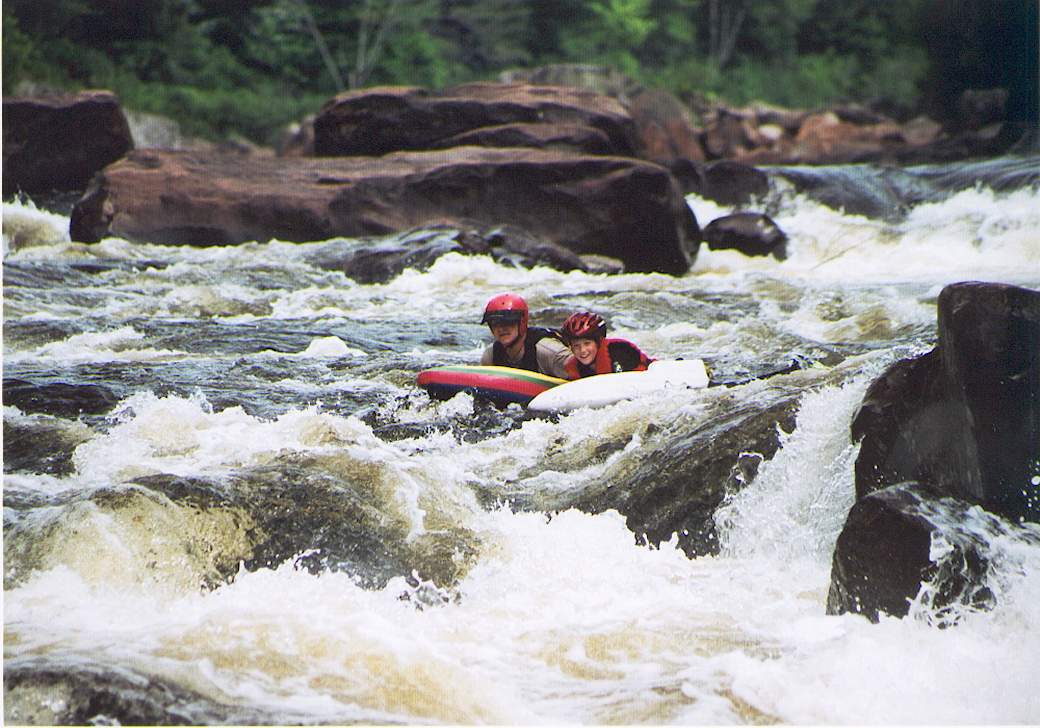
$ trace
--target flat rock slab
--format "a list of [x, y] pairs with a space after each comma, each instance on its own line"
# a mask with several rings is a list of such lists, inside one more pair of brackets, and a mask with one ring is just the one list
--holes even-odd
[[299, 242], [397, 233], [432, 224], [513, 225], [540, 239], [563, 246], [577, 254], [599, 254], [621, 259], [628, 271], [683, 274], [695, 260], [701, 229], [671, 174], [664, 167], [635, 159], [516, 148], [460, 147], [442, 151], [393, 153], [382, 157], [288, 158], [210, 154], [188, 151], [136, 150], [98, 174], [71, 213], [70, 235], [74, 241], [94, 242], [109, 236], [160, 244], [212, 246], [274, 239]]
[[604, 134], [611, 154], [633, 156], [636, 150], [635, 125], [627, 110], [616, 100], [589, 90], [570, 87], [521, 84], [471, 83], [436, 91], [415, 87], [377, 87], [342, 93], [327, 102], [317, 115], [314, 124], [314, 149], [318, 156], [376, 156], [398, 151], [430, 149], [444, 145], [449, 139], [483, 128], [517, 124], [576, 125]]

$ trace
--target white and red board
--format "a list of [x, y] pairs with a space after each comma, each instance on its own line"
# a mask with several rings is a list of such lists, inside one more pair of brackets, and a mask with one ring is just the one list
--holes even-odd
[[707, 387], [709, 383], [708, 373], [702, 360], [698, 359], [653, 361], [647, 370], [597, 375], [569, 381], [537, 395], [528, 404], [528, 410], [536, 412], [566, 412], [583, 407], [596, 407], [605, 406], [623, 400], [668, 389], [697, 389]]

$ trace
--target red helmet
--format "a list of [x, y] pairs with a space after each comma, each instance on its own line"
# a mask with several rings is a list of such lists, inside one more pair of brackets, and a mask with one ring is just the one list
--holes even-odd
[[498, 295], [490, 299], [486, 305], [481, 323], [485, 323], [492, 327], [497, 323], [519, 323], [519, 336], [525, 335], [528, 327], [529, 310], [525, 300], [519, 295], [509, 293]]
[[602, 317], [597, 314], [589, 312], [581, 312], [573, 314], [566, 319], [562, 327], [562, 334], [568, 342], [578, 338], [599, 340], [606, 336], [607, 328], [606, 324]]

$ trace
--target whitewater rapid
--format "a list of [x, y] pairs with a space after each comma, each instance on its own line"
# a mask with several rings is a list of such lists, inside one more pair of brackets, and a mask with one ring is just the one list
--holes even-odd
[[[1040, 721], [1040, 550], [1001, 533], [980, 511], [976, 525], [991, 547], [1000, 604], [991, 612], [964, 610], [954, 628], [937, 629], [921, 607], [904, 619], [825, 615], [833, 547], [853, 498], [854, 445], [847, 429], [868, 385], [891, 361], [934, 344], [936, 296], [944, 285], [961, 280], [988, 280], [1040, 288], [1040, 191], [972, 189], [914, 208], [900, 222], [871, 221], [792, 195], [773, 216], [790, 238], [787, 261], [702, 249], [693, 270], [681, 278], [512, 269], [481, 257], [444, 256], [426, 271], [409, 270], [385, 284], [361, 285], [309, 262], [326, 243], [261, 242], [228, 248], [169, 248], [111, 239], [90, 247], [67, 240], [67, 218], [17, 203], [4, 203], [4, 368], [7, 376], [108, 384], [120, 401], [105, 418], [61, 420], [4, 405], [5, 424], [56, 426], [76, 442], [68, 473], [5, 472], [4, 664], [43, 658], [56, 665], [135, 671], [230, 706], [249, 706], [275, 722], [506, 724], [1026, 724]], [[528, 419], [489, 437], [459, 437], [463, 424], [483, 416], [469, 395], [434, 403], [413, 387], [415, 372], [430, 365], [476, 361], [486, 338], [478, 314], [488, 297], [504, 290], [522, 291], [537, 318], [554, 325], [571, 309], [603, 310], [616, 333], [661, 358], [702, 356], [733, 377], [800, 355], [841, 354], [860, 369], [848, 382], [807, 393], [778, 454], [716, 514], [722, 553], [690, 560], [673, 541], [656, 548], [638, 544], [619, 513], [525, 512], [487, 494], [581, 489], [637, 453], [648, 430], [705, 415], [712, 397], [754, 398], [767, 384], [652, 398], [550, 420]], [[250, 525], [231, 512], [205, 512], [147, 493], [112, 508], [90, 495], [160, 473], [225, 482], [244, 469], [284, 466], [309, 461], [336, 477], [370, 479], [369, 504], [387, 528], [427, 557], [436, 544], [451, 543], [458, 581], [447, 589], [417, 574], [365, 589], [343, 572], [298, 569], [296, 559], [204, 587], [216, 561], [246, 552]], [[692, 196], [690, 203], [702, 224], [730, 210]], [[604, 459], [589, 456], [606, 441], [624, 445]], [[386, 437], [386, 422], [402, 428], [400, 437]]]

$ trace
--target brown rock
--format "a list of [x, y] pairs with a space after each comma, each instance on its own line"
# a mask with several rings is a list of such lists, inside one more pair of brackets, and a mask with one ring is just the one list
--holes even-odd
[[891, 122], [863, 125], [842, 121], [836, 113], [830, 111], [809, 116], [804, 122], [795, 138], [796, 153], [800, 161], [833, 163], [862, 161], [879, 158], [886, 146], [905, 145], [905, 140], [898, 124]]
[[706, 157], [699, 139], [699, 132], [695, 129], [689, 112], [675, 96], [663, 90], [653, 89], [635, 95], [627, 106], [635, 123], [640, 149], [640, 156], [662, 164], [670, 164], [679, 159], [703, 162]]
[[3, 195], [8, 196], [21, 191], [32, 193], [56, 190], [83, 190], [93, 174], [121, 157], [134, 147], [127, 120], [115, 95], [107, 91], [84, 91], [76, 94], [39, 97], [11, 97], [3, 99]]
[[575, 124], [519, 123], [480, 128], [467, 131], [440, 141], [434, 144], [434, 148], [447, 148], [459, 146], [509, 147], [525, 147], [604, 155], [612, 153], [609, 138], [601, 131], [592, 127]]
[[742, 115], [721, 107], [716, 114], [714, 119], [708, 122], [703, 133], [703, 143], [705, 152], [710, 159], [732, 158], [747, 150], [751, 145], [749, 137], [750, 122]]
[[520, 84], [473, 83], [434, 92], [414, 87], [381, 87], [343, 93], [326, 103], [314, 120], [315, 153], [320, 156], [377, 156], [396, 151], [432, 149], [452, 137], [480, 128], [522, 123], [575, 124], [600, 130], [608, 138], [612, 155], [633, 156], [636, 146], [632, 119], [623, 106], [614, 99], [585, 89], [557, 86], [537, 86]]
[[521, 227], [537, 239], [559, 244], [578, 254], [594, 253], [620, 258], [628, 271], [686, 273], [696, 254], [701, 232], [672, 175], [660, 166], [633, 159], [519, 149], [460, 147], [444, 151], [398, 153], [379, 158], [361, 157], [331, 159], [252, 157], [144, 150], [134, 152], [98, 175], [72, 212], [70, 230], [73, 240], [92, 242], [109, 235], [162, 244], [221, 245], [276, 238], [292, 242], [386, 234], [437, 223], [491, 226], [506, 224]]

